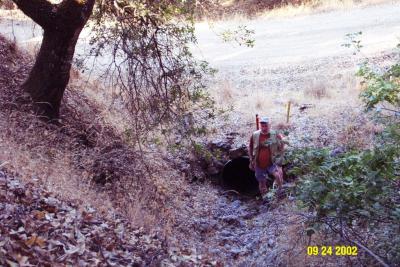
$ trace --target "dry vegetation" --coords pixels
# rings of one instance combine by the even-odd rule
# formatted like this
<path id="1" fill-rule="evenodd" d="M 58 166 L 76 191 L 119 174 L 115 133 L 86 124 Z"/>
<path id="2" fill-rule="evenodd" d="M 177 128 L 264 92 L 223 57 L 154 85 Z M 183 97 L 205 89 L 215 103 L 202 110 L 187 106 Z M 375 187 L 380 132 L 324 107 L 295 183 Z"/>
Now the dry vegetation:
<path id="1" fill-rule="evenodd" d="M 32 62 L 31 56 L 23 53 L 15 45 L 1 38 L 1 78 L 0 133 L 1 147 L 0 160 L 7 163 L 4 167 L 7 172 L 17 176 L 25 182 L 35 181 L 63 199 L 77 201 L 83 205 L 89 204 L 105 214 L 110 210 L 131 215 L 137 226 L 163 225 L 169 219 L 167 215 L 163 220 L 163 212 L 169 209 L 165 204 L 177 189 L 176 183 L 180 178 L 174 176 L 175 172 L 161 160 L 158 155 L 154 156 L 150 153 L 140 153 L 121 138 L 110 124 L 105 123 L 104 108 L 89 100 L 76 86 L 76 82 L 72 82 L 68 89 L 62 109 L 61 126 L 45 124 L 32 113 L 28 98 L 19 89 L 19 84 L 25 79 Z M 145 166 L 142 162 L 149 162 Z M 167 170 L 169 175 L 164 174 Z"/>
<path id="2" fill-rule="evenodd" d="M 10 264 L 17 260 L 22 264 L 29 263 L 45 264 L 49 262 L 58 262 L 71 263 L 76 262 L 76 252 L 60 250 L 59 258 L 55 259 L 55 254 L 50 255 L 43 249 L 32 250 L 36 242 L 38 246 L 50 248 L 54 242 L 65 245 L 71 249 L 75 244 L 73 238 L 69 240 L 54 236 L 61 231 L 66 233 L 71 231 L 68 220 L 59 222 L 51 217 L 55 210 L 44 210 L 43 214 L 48 212 L 50 217 L 36 217 L 34 207 L 51 196 L 67 203 L 55 208 L 60 217 L 65 205 L 72 205 L 83 212 L 88 209 L 95 211 L 94 216 L 103 220 L 115 221 L 116 216 L 129 216 L 131 211 L 135 211 L 135 221 L 131 224 L 135 227 L 144 226 L 148 229 L 149 224 L 154 222 L 153 217 L 162 215 L 165 208 L 159 205 L 164 196 L 155 180 L 145 176 L 146 170 L 137 157 L 137 153 L 116 136 L 113 129 L 102 122 L 100 108 L 88 100 L 84 95 L 70 87 L 66 95 L 63 110 L 62 125 L 58 126 L 44 123 L 33 114 L 29 99 L 20 91 L 19 86 L 26 76 L 32 63 L 32 57 L 19 50 L 18 46 L 0 37 L 0 88 L 0 156 L 1 168 L 6 174 L 2 190 L 2 202 L 7 203 L 6 218 L 20 218 L 24 227 L 17 235 L 9 235 L 11 230 L 16 230 L 15 226 L 7 221 L 2 227 L 3 235 L 2 244 Z M 79 218 L 74 215 L 70 219 L 76 222 L 75 231 L 86 231 L 86 242 L 103 243 L 96 239 L 96 231 L 92 226 L 85 228 L 85 222 L 78 222 Z M 80 259 L 87 263 L 93 258 L 91 244 L 85 251 L 85 244 L 81 243 L 79 251 Z M 53 230 L 54 234 L 29 226 L 39 224 Z M 12 208 L 19 200 L 24 204 L 16 209 Z M 141 263 L 139 253 L 132 253 L 138 257 L 132 261 Z M 159 255 L 163 252 L 158 248 L 155 253 Z M 9 184 L 16 177 L 19 181 Z M 27 185 L 17 185 L 21 181 Z M 40 240 L 35 234 L 41 234 Z M 147 258 L 146 252 L 142 256 Z M 92 234 L 92 239 L 87 234 Z"/>
<path id="3" fill-rule="evenodd" d="M 390 0 L 309 0 L 307 1 L 292 1 L 298 3 L 291 3 L 284 5 L 280 7 L 267 12 L 263 12 L 262 16 L 269 17 L 287 17 L 301 15 L 311 14 L 315 13 L 341 9 L 348 9 L 353 8 L 357 6 L 362 6 L 378 4 L 383 3 L 394 2 Z"/>
<path id="4" fill-rule="evenodd" d="M 0 206 L 2 211 L 0 215 L 0 265 L 5 266 L 57 266 L 68 265 L 91 266 L 102 266 L 119 265 L 130 266 L 153 265 L 164 257 L 166 251 L 165 244 L 155 232 L 150 235 L 143 228 L 135 229 L 121 216 L 109 211 L 112 219 L 105 218 L 89 205 L 85 205 L 82 211 L 76 209 L 82 205 L 57 199 L 52 192 L 44 190 L 33 183 L 22 184 L 18 179 L 9 176 L 0 170 Z"/>

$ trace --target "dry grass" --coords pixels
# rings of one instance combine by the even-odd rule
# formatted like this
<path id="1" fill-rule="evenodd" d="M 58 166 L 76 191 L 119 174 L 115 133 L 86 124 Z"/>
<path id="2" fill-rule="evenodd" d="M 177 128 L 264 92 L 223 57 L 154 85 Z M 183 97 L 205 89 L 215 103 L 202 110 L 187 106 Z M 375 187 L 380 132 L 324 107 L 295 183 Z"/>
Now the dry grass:
<path id="1" fill-rule="evenodd" d="M 239 81 L 240 87 L 235 87 L 233 83 L 223 79 L 214 83 L 215 87 L 211 89 L 212 94 L 218 101 L 219 108 L 231 110 L 229 119 L 220 120 L 222 129 L 239 132 L 243 142 L 247 142 L 248 134 L 255 129 L 255 114 L 271 117 L 272 127 L 276 129 L 289 129 L 290 133 L 289 141 L 294 145 L 306 146 L 331 147 L 343 147 L 361 149 L 370 147 L 375 134 L 380 131 L 380 126 L 374 125 L 363 111 L 359 96 L 361 89 L 358 78 L 354 76 L 354 69 L 350 67 L 341 69 L 329 66 L 320 68 L 316 71 L 310 70 L 303 73 L 299 73 L 294 84 L 290 85 L 291 81 L 289 80 L 286 85 L 296 89 L 280 89 L 285 81 L 286 73 L 279 72 L 269 80 L 256 80 L 252 83 Z M 291 106 L 289 124 L 287 124 L 287 105 L 290 100 Z M 283 80 L 275 81 L 276 77 L 282 77 Z M 242 79 L 250 79 L 246 74 Z M 300 67 L 308 69 L 306 64 Z M 313 140 L 309 144 L 307 140 Z M 293 76 L 289 75 L 289 79 Z"/>
<path id="2" fill-rule="evenodd" d="M 389 0 L 337 0 L 311 0 L 304 3 L 298 4 L 291 4 L 285 5 L 281 7 L 270 10 L 264 12 L 263 17 L 292 17 L 294 16 L 311 14 L 328 11 L 353 8 L 359 6 L 364 6 L 376 4 L 387 3 L 394 2 Z"/>
<path id="3" fill-rule="evenodd" d="M 9 9 L 11 10 L 4 9 L 0 9 L 0 17 L 4 19 L 13 19 L 21 21 L 30 20 L 30 18 L 29 18 L 25 15 L 18 9 Z"/>
<path id="4" fill-rule="evenodd" d="M 304 96 L 307 98 L 311 97 L 312 98 L 320 99 L 324 98 L 329 97 L 328 91 L 327 84 L 319 80 L 315 79 L 310 83 L 310 85 L 309 87 L 304 89 Z"/>
<path id="5" fill-rule="evenodd" d="M 373 138 L 376 134 L 381 133 L 383 129 L 382 125 L 377 125 L 368 120 L 357 121 L 349 122 L 346 127 L 343 128 L 341 132 L 338 139 L 342 146 L 348 149 L 359 149 L 372 148 L 374 143 Z"/>
<path id="6" fill-rule="evenodd" d="M 62 113 L 65 127 L 61 129 L 43 124 L 30 112 L 29 106 L 17 92 L 19 84 L 25 77 L 32 60 L 29 56 L 20 56 L 14 53 L 7 53 L 17 58 L 6 59 L 12 62 L 24 62 L 22 67 L 12 63 L 10 69 L 1 69 L 0 114 L 0 161 L 8 161 L 7 170 L 16 174 L 28 182 L 37 177 L 37 181 L 46 185 L 49 190 L 67 199 L 79 202 L 83 205 L 90 204 L 105 213 L 110 210 L 126 214 L 135 226 L 151 228 L 162 225 L 165 237 L 173 232 L 177 222 L 176 214 L 186 207 L 188 190 L 182 177 L 158 152 L 141 154 L 147 163 L 146 167 L 140 162 L 137 150 L 131 147 L 129 138 L 121 137 L 132 126 L 127 114 L 123 113 L 118 102 L 110 91 L 106 93 L 101 81 L 92 80 L 88 81 L 75 70 L 71 70 L 71 82 L 66 96 Z M 232 125 L 235 131 L 240 131 L 247 141 L 248 135 L 254 128 L 254 117 L 256 113 L 270 116 L 276 128 L 288 128 L 303 132 L 317 140 L 322 134 L 318 124 L 321 120 L 326 121 L 328 126 L 350 108 L 359 106 L 357 82 L 351 72 L 319 77 L 318 81 L 311 78 L 303 89 L 285 91 L 272 89 L 268 91 L 251 87 L 235 88 L 235 83 L 223 78 L 212 91 L 219 107 L 232 110 L 233 119 L 223 122 Z M 379 129 L 364 120 L 342 120 L 333 126 L 333 138 L 336 143 L 352 143 L 359 148 L 368 144 L 368 138 Z M 291 125 L 286 125 L 286 105 L 290 99 L 292 103 Z M 292 263 L 303 262 L 307 266 L 311 262 L 299 256 L 291 259 Z M 309 132 L 304 130 L 303 120 L 306 116 L 311 120 Z M 94 177 L 106 180 L 103 186 L 95 185 L 91 182 Z M 213 200 L 217 197 L 212 191 L 201 197 Z M 301 113 L 299 109 L 303 103 L 312 105 Z M 193 204 L 198 208 L 205 203 L 202 199 Z M 293 235 L 300 229 L 297 224 L 293 224 Z M 338 138 L 340 132 L 345 133 L 347 140 Z M 349 117 L 358 118 L 358 108 Z M 9 44 L 8 51 L 17 51 L 15 46 Z M 289 232 L 290 242 L 296 240 Z M 228 132 L 228 128 L 223 127 L 221 131 Z M 242 122 L 250 122 L 242 128 Z M 190 234 L 190 228 L 186 228 L 186 234 Z M 300 253 L 305 247 L 298 247 Z M 183 217 L 188 214 L 182 211 Z"/>
<path id="7" fill-rule="evenodd" d="M 11 10 L 15 8 L 15 3 L 14 5 L 13 1 L 9 0 L 4 0 L 0 1 L 0 7 L 7 10 Z"/>
<path id="8" fill-rule="evenodd" d="M 39 183 L 49 191 L 62 199 L 76 203 L 81 208 L 88 206 L 95 207 L 101 213 L 107 216 L 110 216 L 110 211 L 114 210 L 112 203 L 107 193 L 99 191 L 95 191 L 85 179 L 85 175 L 71 168 L 72 163 L 70 157 L 59 153 L 52 148 L 48 149 L 44 148 L 34 148 L 41 151 L 39 152 L 33 151 L 26 145 L 11 142 L 2 138 L 0 149 L 3 151 L 0 156 L 0 160 L 9 162 L 8 171 L 13 173 L 24 181 L 29 182 Z"/>
<path id="9" fill-rule="evenodd" d="M 361 89 L 357 85 L 357 80 L 354 76 L 353 71 L 338 75 L 334 79 L 330 76 L 320 76 L 318 78 L 312 78 L 305 82 L 305 87 L 294 90 L 279 90 L 273 87 L 267 89 L 260 84 L 259 90 L 250 85 L 238 88 L 234 88 L 231 82 L 224 80 L 216 84 L 215 88 L 211 88 L 211 92 L 220 108 L 227 109 L 234 107 L 233 111 L 244 115 L 245 119 L 253 118 L 256 113 L 261 114 L 267 114 L 274 119 L 277 123 L 285 121 L 286 117 L 287 104 L 290 101 L 292 105 L 292 112 L 296 113 L 301 105 L 308 104 L 315 108 L 309 109 L 311 113 L 315 110 L 317 115 L 324 116 L 332 112 L 335 107 L 344 106 L 351 106 L 358 107 L 360 103 L 358 96 Z"/>
<path id="10" fill-rule="evenodd" d="M 305 15 L 335 10 L 346 9 L 384 3 L 391 3 L 394 1 L 388 0 L 309 0 L 311 1 L 306 1 L 299 4 L 290 4 L 281 6 L 281 7 L 266 11 L 261 15 L 264 17 L 292 17 L 300 15 Z"/>
<path id="11" fill-rule="evenodd" d="M 326 12 L 334 10 L 347 9 L 385 3 L 393 3 L 393 0 L 296 0 L 282 1 L 278 0 L 266 1 L 259 1 L 255 0 L 251 1 L 239 1 L 225 0 L 220 2 L 210 1 L 202 7 L 207 11 L 200 12 L 199 17 L 203 20 L 211 21 L 236 20 L 240 20 L 252 18 L 259 16 L 267 18 L 292 17 L 297 16 L 308 15 L 322 12 Z"/>

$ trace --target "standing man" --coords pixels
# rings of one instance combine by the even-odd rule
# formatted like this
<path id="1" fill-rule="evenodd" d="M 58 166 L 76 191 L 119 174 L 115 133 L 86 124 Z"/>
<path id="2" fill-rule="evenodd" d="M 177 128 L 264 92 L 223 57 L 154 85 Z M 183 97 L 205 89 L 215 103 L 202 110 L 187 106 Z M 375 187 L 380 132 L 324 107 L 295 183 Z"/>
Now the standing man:
<path id="1" fill-rule="evenodd" d="M 274 182 L 267 175 L 272 175 L 280 189 L 283 182 L 283 173 L 281 165 L 282 165 L 284 145 L 281 135 L 278 134 L 274 131 L 270 131 L 270 123 L 268 117 L 263 117 L 260 121 L 260 130 L 254 131 L 250 139 L 249 152 L 250 163 L 249 168 L 255 171 L 255 176 L 259 184 L 259 189 L 262 196 L 268 191 L 267 184 L 270 188 Z"/>

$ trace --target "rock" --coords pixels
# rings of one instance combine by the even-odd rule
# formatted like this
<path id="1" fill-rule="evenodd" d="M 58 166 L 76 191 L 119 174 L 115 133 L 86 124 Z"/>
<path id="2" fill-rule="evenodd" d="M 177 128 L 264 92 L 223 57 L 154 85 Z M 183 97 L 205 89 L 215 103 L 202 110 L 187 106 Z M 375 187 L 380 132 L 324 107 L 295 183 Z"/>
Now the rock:
<path id="1" fill-rule="evenodd" d="M 240 200 L 234 200 L 236 201 L 232 202 L 230 206 L 231 206 L 231 208 L 236 210 L 240 208 L 241 208 L 242 204 Z"/>
<path id="2" fill-rule="evenodd" d="M 232 232 L 228 230 L 225 229 L 221 231 L 220 234 L 220 235 L 224 237 L 228 237 L 232 236 Z"/>
<path id="3" fill-rule="evenodd" d="M 230 249 L 230 251 L 233 257 L 235 257 L 239 256 L 239 254 L 243 252 L 243 249 L 237 248 L 234 248 Z"/>
<path id="4" fill-rule="evenodd" d="M 219 219 L 221 220 L 229 225 L 232 225 L 238 227 L 244 226 L 243 224 L 236 215 L 226 215 L 228 216 L 224 216 Z"/>
<path id="5" fill-rule="evenodd" d="M 248 220 L 253 218 L 259 214 L 259 210 L 245 210 L 245 212 L 242 216 L 243 219 Z"/>
<path id="6" fill-rule="evenodd" d="M 207 171 L 206 169 L 208 175 L 216 175 L 221 172 L 220 171 L 217 167 L 216 167 L 213 165 L 211 165 L 207 167 Z"/>
<path id="7" fill-rule="evenodd" d="M 227 150 L 231 149 L 231 141 L 229 140 L 225 141 L 221 140 L 216 140 L 211 142 L 206 146 L 211 150 L 217 150 L 215 149 Z"/>
<path id="8" fill-rule="evenodd" d="M 193 228 L 196 229 L 202 233 L 206 233 L 214 229 L 217 224 L 217 222 L 213 220 L 209 221 L 204 219 L 205 220 L 201 220 L 197 221 L 193 224 Z"/>
<path id="9" fill-rule="evenodd" d="M 221 254 L 221 250 L 216 248 L 210 248 L 209 251 L 209 253 L 219 255 Z"/>
<path id="10" fill-rule="evenodd" d="M 272 247 L 270 248 L 274 247 L 275 243 L 275 241 L 274 240 L 270 238 L 268 241 L 268 247 Z"/>
<path id="11" fill-rule="evenodd" d="M 331 149 L 330 156 L 333 157 L 343 154 L 344 152 L 345 154 L 345 149 L 341 147 L 338 147 L 336 148 L 332 150 Z"/>
<path id="12" fill-rule="evenodd" d="M 234 159 L 239 158 L 239 157 L 248 155 L 247 145 L 243 144 L 241 146 L 234 148 L 230 150 L 229 150 L 228 154 L 230 159 Z"/>

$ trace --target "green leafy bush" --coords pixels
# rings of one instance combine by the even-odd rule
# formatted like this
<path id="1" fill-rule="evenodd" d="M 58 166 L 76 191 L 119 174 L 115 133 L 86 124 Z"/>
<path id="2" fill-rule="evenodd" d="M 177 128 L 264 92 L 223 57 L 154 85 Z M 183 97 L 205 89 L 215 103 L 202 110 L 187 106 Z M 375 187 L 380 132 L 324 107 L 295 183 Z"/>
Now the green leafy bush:
<path id="1" fill-rule="evenodd" d="M 360 96 L 364 102 L 367 110 L 370 110 L 378 105 L 383 105 L 387 104 L 391 105 L 393 109 L 386 109 L 395 112 L 396 116 L 400 114 L 400 61 L 386 68 L 378 68 L 375 66 L 371 66 L 367 60 L 360 67 L 356 75 L 362 78 L 361 84 L 364 85 L 364 89 Z M 353 39 L 349 45 L 354 47 L 360 53 L 361 46 L 359 40 Z M 400 44 L 396 46 L 400 50 Z"/>
<path id="2" fill-rule="evenodd" d="M 363 64 L 359 70 L 357 75 L 364 79 L 363 83 L 367 86 L 366 87 L 361 94 L 361 98 L 362 98 L 366 105 L 367 109 L 371 109 L 375 107 L 378 103 L 388 103 L 397 107 L 400 107 L 400 64 L 396 64 L 392 66 L 382 74 L 378 73 L 366 64 Z"/>
<path id="3" fill-rule="evenodd" d="M 366 244 L 361 239 L 357 241 L 373 249 L 377 255 L 391 263 L 400 263 L 400 204 L 400 125 L 395 125 L 388 128 L 381 136 L 382 142 L 373 149 L 360 152 L 348 152 L 334 157 L 327 149 L 310 149 L 293 151 L 291 156 L 295 165 L 291 172 L 301 177 L 296 192 L 301 205 L 309 209 L 313 215 L 309 221 L 309 226 L 318 228 L 323 224 L 328 224 L 332 230 L 346 236 L 346 233 L 352 233 L 351 238 L 356 238 L 353 234 L 374 233 L 374 241 L 370 239 L 370 243 Z"/>

